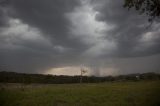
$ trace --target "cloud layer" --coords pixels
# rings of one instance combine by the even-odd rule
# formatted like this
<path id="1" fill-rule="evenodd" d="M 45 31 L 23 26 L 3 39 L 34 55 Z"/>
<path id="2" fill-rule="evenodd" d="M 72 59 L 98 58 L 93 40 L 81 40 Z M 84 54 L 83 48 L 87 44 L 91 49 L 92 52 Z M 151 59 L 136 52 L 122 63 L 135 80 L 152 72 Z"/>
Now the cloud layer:
<path id="1" fill-rule="evenodd" d="M 61 69 L 62 75 L 66 69 L 66 73 L 72 73 L 69 75 L 74 75 L 74 71 L 67 71 L 68 70 L 75 70 L 76 75 L 79 66 L 84 65 L 91 70 L 90 74 L 98 75 L 109 74 L 147 72 L 151 71 L 158 72 L 160 71 L 160 67 L 157 62 L 160 62 L 160 23 L 156 21 L 153 23 L 151 27 L 147 28 L 148 24 L 146 15 L 139 15 L 136 11 L 132 10 L 129 11 L 123 7 L 123 0 L 118 0 L 114 1 L 108 0 L 45 0 L 6 0 L 0 4 L 0 65 L 2 69 L 11 70 L 19 72 L 38 73 L 53 73 L 47 70 L 58 72 L 54 69 Z"/>

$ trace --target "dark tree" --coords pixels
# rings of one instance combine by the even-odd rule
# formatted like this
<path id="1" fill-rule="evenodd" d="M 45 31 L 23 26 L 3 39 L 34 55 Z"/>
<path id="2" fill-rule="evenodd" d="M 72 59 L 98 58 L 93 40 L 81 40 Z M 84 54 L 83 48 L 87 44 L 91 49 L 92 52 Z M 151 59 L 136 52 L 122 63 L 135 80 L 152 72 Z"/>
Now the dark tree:
<path id="1" fill-rule="evenodd" d="M 125 0 L 124 7 L 129 9 L 133 8 L 137 10 L 137 12 L 138 10 L 140 14 L 147 14 L 145 15 L 149 16 L 148 21 L 150 22 L 154 22 L 152 21 L 156 18 L 160 18 L 160 0 Z"/>

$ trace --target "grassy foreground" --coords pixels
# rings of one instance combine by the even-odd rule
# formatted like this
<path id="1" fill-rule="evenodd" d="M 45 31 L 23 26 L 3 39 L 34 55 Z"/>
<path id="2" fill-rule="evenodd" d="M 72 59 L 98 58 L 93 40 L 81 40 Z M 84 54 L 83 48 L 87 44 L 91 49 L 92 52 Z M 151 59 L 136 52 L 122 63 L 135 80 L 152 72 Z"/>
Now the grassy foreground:
<path id="1" fill-rule="evenodd" d="M 21 86 L 18 84 L 9 84 L 0 88 L 0 106 L 160 106 L 160 81 L 141 81 L 139 82 L 111 82 L 107 83 L 91 84 L 61 84 L 41 85 L 37 85 L 33 84 Z"/>

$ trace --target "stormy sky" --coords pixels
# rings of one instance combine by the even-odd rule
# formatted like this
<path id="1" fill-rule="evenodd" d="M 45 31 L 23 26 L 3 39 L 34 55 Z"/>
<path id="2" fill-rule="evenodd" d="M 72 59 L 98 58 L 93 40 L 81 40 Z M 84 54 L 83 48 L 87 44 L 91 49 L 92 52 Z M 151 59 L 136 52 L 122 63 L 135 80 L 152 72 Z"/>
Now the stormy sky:
<path id="1" fill-rule="evenodd" d="M 55 74 L 60 75 L 76 75 L 80 73 L 80 68 L 84 66 L 88 71 L 87 75 L 94 75 L 99 76 L 112 75 L 136 73 L 153 72 L 160 72 L 160 24 L 158 18 L 150 25 L 148 21 L 148 17 L 144 15 L 141 15 L 133 9 L 129 11 L 123 7 L 124 1 L 122 0 L 0 0 L 0 69 L 3 70 L 27 73 Z"/>

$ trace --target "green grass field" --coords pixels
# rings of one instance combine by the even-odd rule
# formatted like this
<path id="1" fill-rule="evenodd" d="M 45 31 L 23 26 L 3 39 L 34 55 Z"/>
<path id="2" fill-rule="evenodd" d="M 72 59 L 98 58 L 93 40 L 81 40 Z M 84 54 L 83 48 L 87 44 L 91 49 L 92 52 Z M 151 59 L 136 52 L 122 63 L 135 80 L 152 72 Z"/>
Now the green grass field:
<path id="1" fill-rule="evenodd" d="M 4 86 L 6 87 L 1 87 L 0 94 L 0 106 L 160 106 L 160 81 L 141 81 L 137 82 L 114 82 L 91 84 L 61 84 L 39 85 L 33 84 L 21 86 L 18 84 L 9 84 Z"/>

